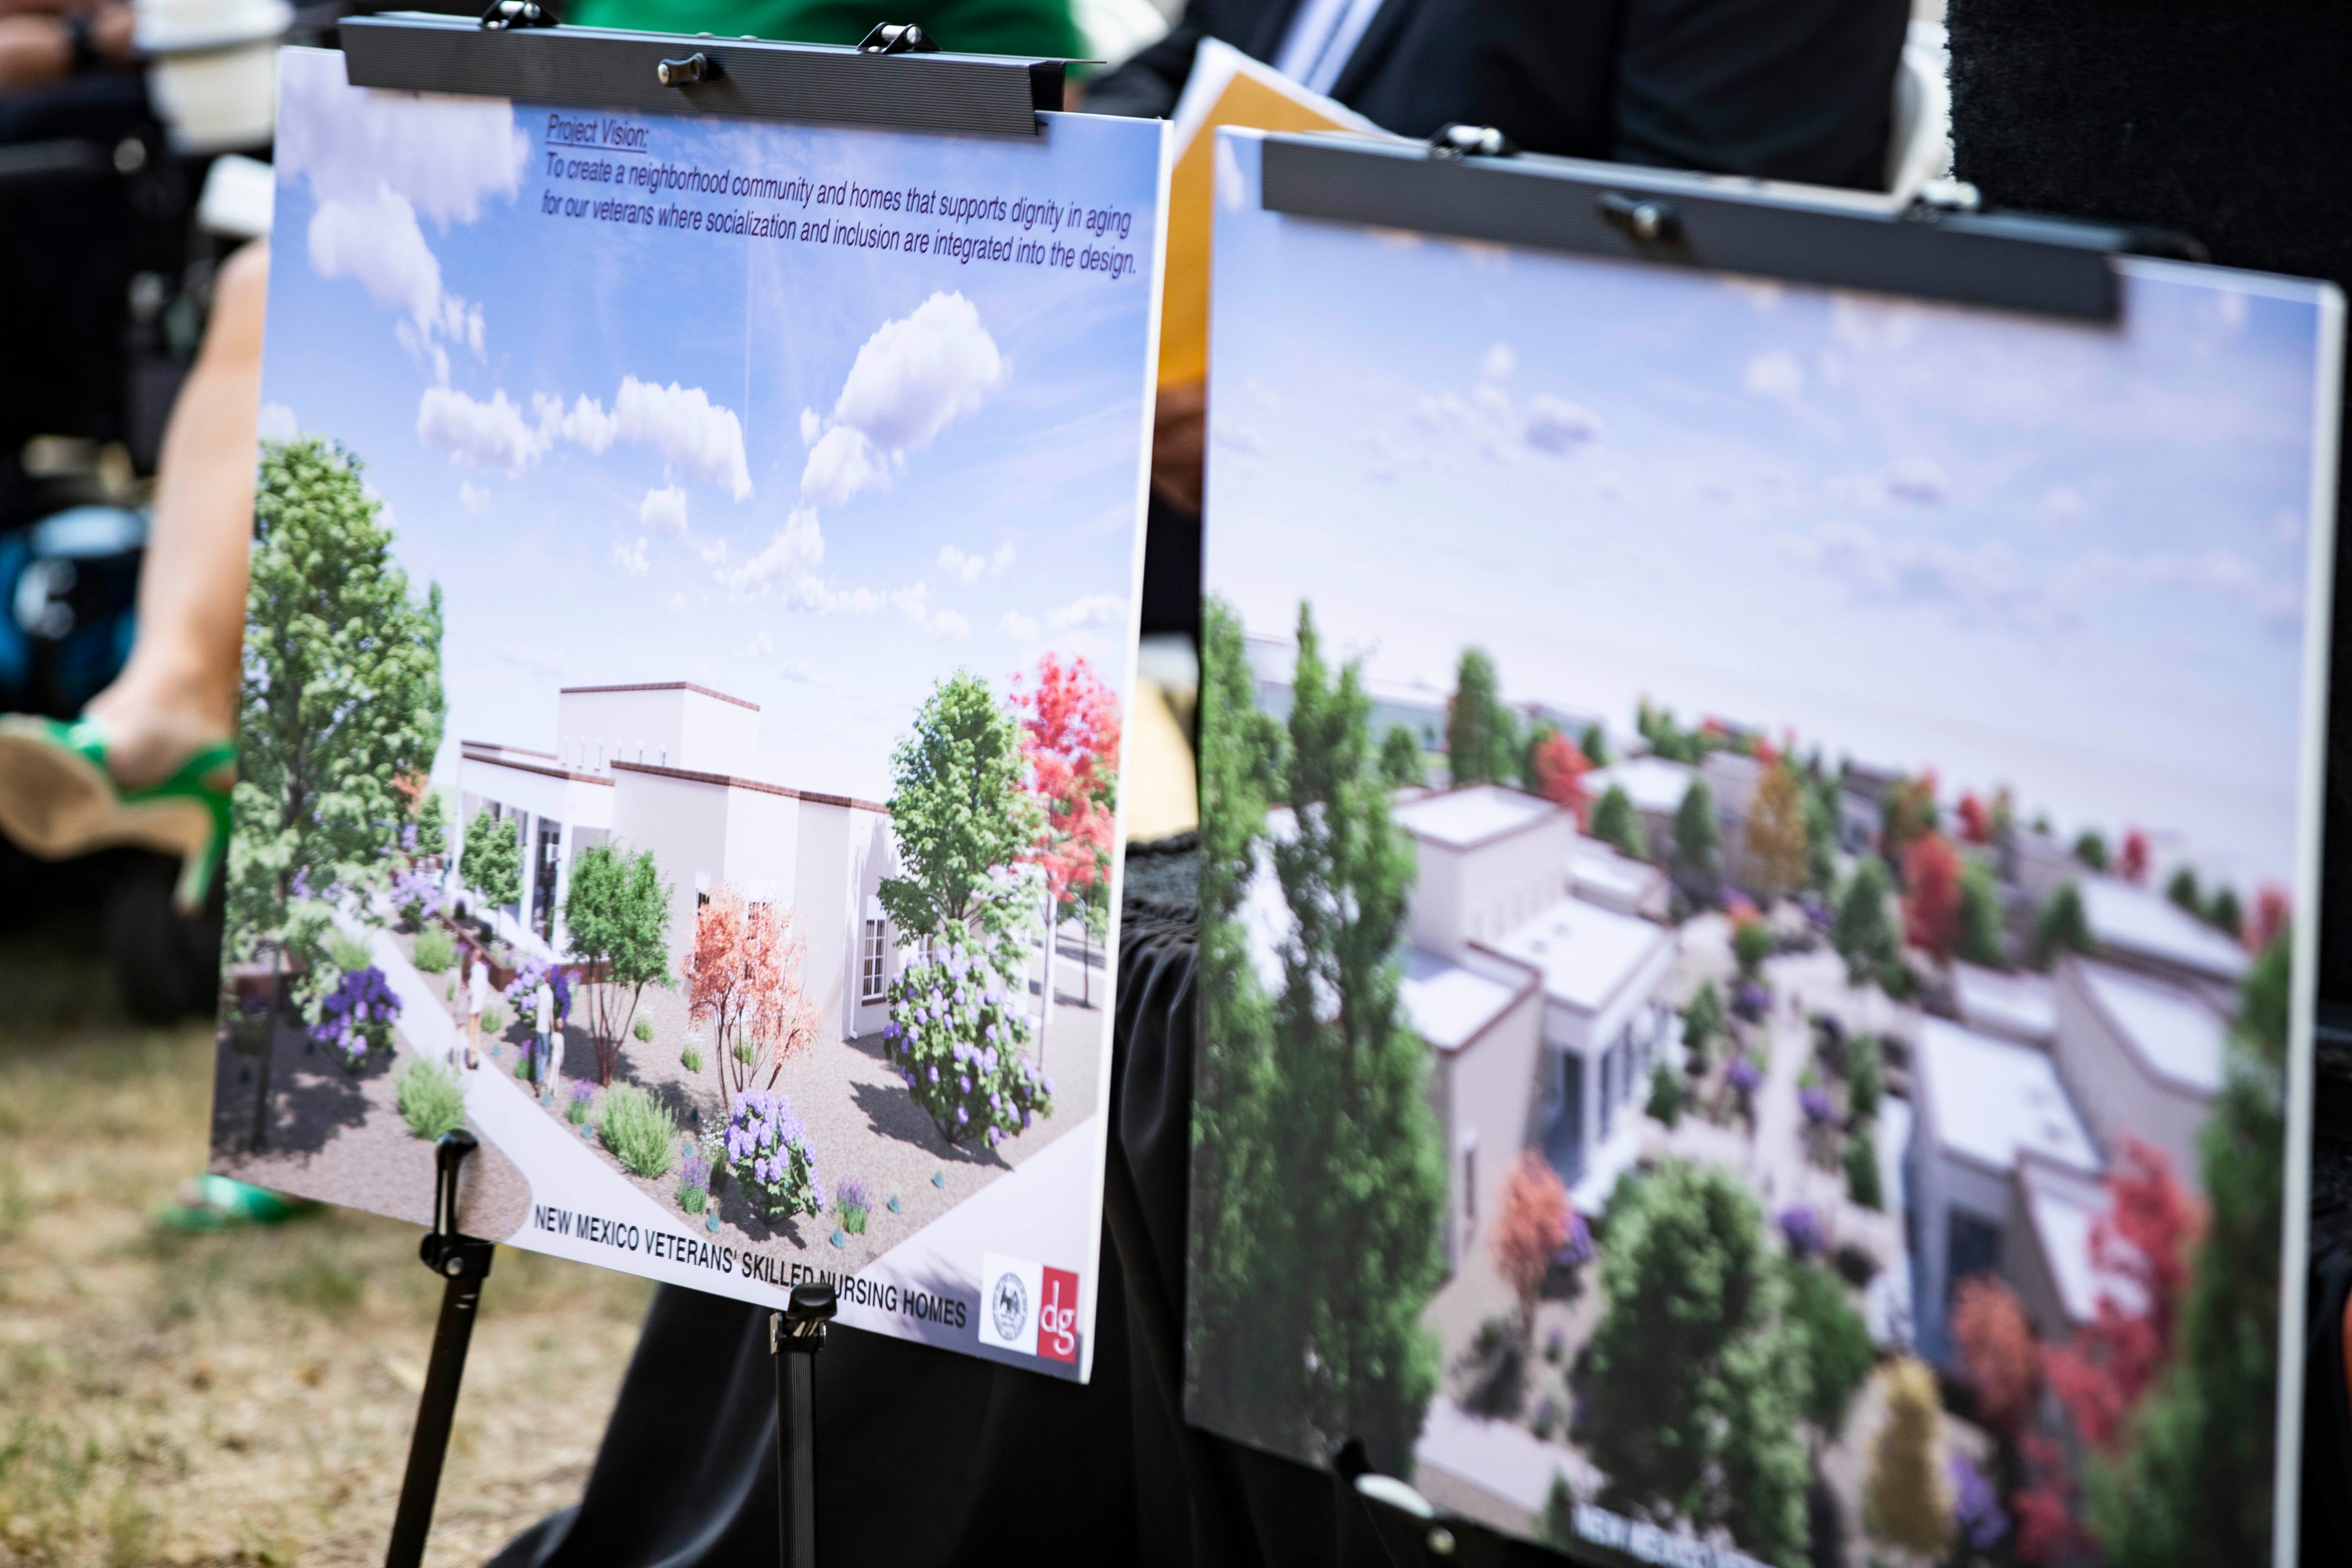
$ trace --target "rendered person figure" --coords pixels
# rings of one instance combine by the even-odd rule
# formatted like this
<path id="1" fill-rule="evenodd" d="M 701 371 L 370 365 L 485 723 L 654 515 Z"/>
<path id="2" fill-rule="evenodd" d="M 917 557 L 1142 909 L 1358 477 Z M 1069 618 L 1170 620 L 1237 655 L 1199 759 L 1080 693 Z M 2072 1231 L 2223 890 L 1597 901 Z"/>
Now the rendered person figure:
<path id="1" fill-rule="evenodd" d="M 478 957 L 472 964 L 467 994 L 467 1016 L 466 1065 L 469 1070 L 478 1068 L 478 1048 L 484 1014 L 489 1004 L 490 987 L 488 960 Z"/>
<path id="2" fill-rule="evenodd" d="M 554 1018 L 555 998 L 549 978 L 543 974 L 533 994 L 535 1048 L 539 1071 L 541 1104 L 551 1104 L 561 1071 L 562 1060 L 562 1038 Z"/>

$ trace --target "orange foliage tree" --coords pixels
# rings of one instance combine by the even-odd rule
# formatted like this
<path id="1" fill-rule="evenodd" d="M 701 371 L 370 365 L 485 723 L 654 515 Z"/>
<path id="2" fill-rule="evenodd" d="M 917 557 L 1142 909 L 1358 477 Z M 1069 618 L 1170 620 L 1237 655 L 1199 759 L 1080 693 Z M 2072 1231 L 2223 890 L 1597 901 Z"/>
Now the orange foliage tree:
<path id="1" fill-rule="evenodd" d="M 2107 1183 L 2113 1207 L 2094 1225 L 2091 1239 L 2092 1266 L 2110 1283 L 2101 1292 L 2095 1319 L 2068 1345 L 2044 1349 L 2043 1373 L 2081 1435 L 2095 1447 L 2109 1446 L 2171 1352 L 2189 1274 L 2189 1253 L 2203 1225 L 2200 1208 L 2174 1178 L 2165 1152 L 2126 1133 L 2116 1171 Z"/>
<path id="2" fill-rule="evenodd" d="M 1995 1275 L 1978 1275 L 1961 1280 L 1955 1290 L 1951 1323 L 1974 1392 L 1978 1416 L 1985 1426 L 2014 1442 L 2030 1415 L 2041 1379 L 2041 1353 L 2020 1302 L 2011 1289 Z"/>
<path id="3" fill-rule="evenodd" d="M 1938 960 L 1948 959 L 1960 930 L 1962 863 L 1958 851 L 1945 836 L 1931 830 L 1912 842 L 1906 853 L 1904 905 L 1906 942 L 1930 952 Z"/>
<path id="4" fill-rule="evenodd" d="M 2264 952 L 2286 928 L 2289 921 L 2290 905 L 2286 893 L 2275 886 L 2265 886 L 2258 890 L 2253 917 L 2246 928 L 2243 940 L 2249 951 L 2258 954 Z"/>
<path id="5" fill-rule="evenodd" d="M 1990 843 L 1993 836 L 1992 816 L 1981 797 L 1972 791 L 1964 794 L 1958 803 L 1958 815 L 1961 836 L 1969 843 L 1980 845 Z"/>
<path id="6" fill-rule="evenodd" d="M 1544 1279 L 1567 1238 L 1570 1220 L 1570 1199 L 1557 1173 L 1538 1152 L 1523 1149 L 1512 1168 L 1502 1208 L 1493 1230 L 1492 1244 L 1498 1267 L 1519 1298 L 1523 1328 L 1532 1330 L 1536 1300 Z"/>
<path id="7" fill-rule="evenodd" d="M 697 910 L 693 944 L 684 965 L 690 1016 L 711 1023 L 713 1067 L 724 1108 L 764 1070 L 766 1085 L 772 1086 L 783 1062 L 812 1048 L 818 1031 L 818 1013 L 802 981 L 807 942 L 795 915 L 773 900 L 747 900 L 733 885 L 721 880 Z"/>
<path id="8" fill-rule="evenodd" d="M 2150 864 L 2150 847 L 2146 833 L 2134 826 L 2126 830 L 2119 856 L 2118 869 L 2124 879 L 2136 884 L 2145 881 Z"/>

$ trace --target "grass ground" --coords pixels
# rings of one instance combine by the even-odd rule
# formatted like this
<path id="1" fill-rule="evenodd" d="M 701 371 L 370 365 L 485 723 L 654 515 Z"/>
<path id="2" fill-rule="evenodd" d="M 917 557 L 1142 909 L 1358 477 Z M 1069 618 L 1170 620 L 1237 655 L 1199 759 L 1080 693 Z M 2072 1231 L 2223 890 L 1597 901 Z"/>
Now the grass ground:
<path id="1" fill-rule="evenodd" d="M 197 1237 L 159 1231 L 152 1216 L 204 1162 L 213 1049 L 210 1029 L 142 1030 L 117 1013 L 87 929 L 58 925 L 0 938 L 0 1565 L 328 1564 L 382 1561 L 440 1290 L 415 1258 L 415 1227 L 345 1212 L 323 1212 L 276 1227 Z M 439 1567 L 480 1562 L 525 1524 L 576 1498 L 634 1339 L 649 1289 L 640 1281 L 579 1265 L 501 1248 L 486 1290 L 426 1563 Z"/>

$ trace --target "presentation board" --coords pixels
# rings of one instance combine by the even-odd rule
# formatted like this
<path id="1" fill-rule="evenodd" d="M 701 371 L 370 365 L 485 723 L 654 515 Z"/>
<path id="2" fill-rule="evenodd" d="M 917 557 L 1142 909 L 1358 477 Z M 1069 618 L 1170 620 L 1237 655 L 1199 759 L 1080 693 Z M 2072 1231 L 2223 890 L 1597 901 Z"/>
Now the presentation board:
<path id="1" fill-rule="evenodd" d="M 1203 1027 L 1196 1086 L 1186 1398 L 1193 1423 L 1311 1464 L 1353 1440 L 1444 1510 L 1605 1563 L 2291 1562 L 2312 956 L 2343 300 L 2328 286 L 2168 261 L 2052 253 L 2071 314 L 1862 291 L 1689 265 L 1748 227 L 1796 268 L 1847 267 L 1873 243 L 1955 290 L 1999 287 L 1976 230 L 1872 217 L 1859 202 L 1556 163 L 1526 174 L 1229 130 L 1221 136 L 1211 336 L 1202 741 Z M 1395 212 L 1411 200 L 1474 239 L 1278 210 L 1274 155 L 1305 149 L 1339 175 L 1284 200 Z M 1549 249 L 1495 240 L 1515 215 L 1598 240 Z"/>
<path id="2" fill-rule="evenodd" d="M 1110 1033 L 1120 721 L 1132 668 L 1165 175 L 1161 125 L 1048 112 L 1030 135 L 949 134 L 551 106 L 352 88 L 341 54 L 294 49 L 282 56 L 277 209 L 212 1168 L 275 1189 L 425 1222 L 432 1205 L 432 1139 L 461 1124 L 476 1131 L 458 1219 L 466 1233 L 767 1304 L 806 1279 L 837 1285 L 843 1322 L 1082 1381 L 1090 1368 Z"/>

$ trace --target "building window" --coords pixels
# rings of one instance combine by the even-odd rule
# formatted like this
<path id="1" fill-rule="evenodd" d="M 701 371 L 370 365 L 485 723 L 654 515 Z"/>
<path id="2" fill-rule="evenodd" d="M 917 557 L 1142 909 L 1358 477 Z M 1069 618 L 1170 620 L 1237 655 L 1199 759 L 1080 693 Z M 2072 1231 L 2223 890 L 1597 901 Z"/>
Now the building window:
<path id="1" fill-rule="evenodd" d="M 870 1003 L 885 999 L 887 993 L 887 922 L 880 919 L 866 919 L 863 925 L 860 970 L 860 996 L 862 1001 Z"/>

